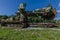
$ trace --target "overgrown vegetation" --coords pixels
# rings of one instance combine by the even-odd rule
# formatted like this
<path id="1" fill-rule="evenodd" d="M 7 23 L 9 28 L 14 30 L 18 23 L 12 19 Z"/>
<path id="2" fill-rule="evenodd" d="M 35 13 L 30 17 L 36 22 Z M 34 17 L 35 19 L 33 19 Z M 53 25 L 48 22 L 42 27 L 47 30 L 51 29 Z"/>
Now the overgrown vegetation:
<path id="1" fill-rule="evenodd" d="M 0 40 L 60 40 L 60 31 L 58 30 L 45 29 L 43 30 L 25 30 L 17 29 L 5 28 L 0 28 Z"/>

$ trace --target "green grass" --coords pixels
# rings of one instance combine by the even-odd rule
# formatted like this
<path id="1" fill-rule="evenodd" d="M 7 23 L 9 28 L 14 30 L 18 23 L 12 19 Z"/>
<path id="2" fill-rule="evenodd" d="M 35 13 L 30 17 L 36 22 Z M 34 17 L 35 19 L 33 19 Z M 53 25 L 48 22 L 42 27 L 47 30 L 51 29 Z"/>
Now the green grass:
<path id="1" fill-rule="evenodd" d="M 0 28 L 0 40 L 60 40 L 60 31 L 58 30 L 52 30 L 48 29 L 40 30 L 16 30 L 12 29 L 8 28 L 10 29 L 4 28 Z"/>

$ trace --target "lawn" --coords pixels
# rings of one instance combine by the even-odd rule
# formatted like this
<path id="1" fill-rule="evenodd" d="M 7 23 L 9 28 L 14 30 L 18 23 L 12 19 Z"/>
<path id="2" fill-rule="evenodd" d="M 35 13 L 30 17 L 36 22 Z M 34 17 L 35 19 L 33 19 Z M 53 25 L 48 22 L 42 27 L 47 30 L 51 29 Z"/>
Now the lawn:
<path id="1" fill-rule="evenodd" d="M 52 30 L 48 29 L 40 30 L 32 30 L 34 29 L 30 30 L 21 30 L 19 29 L 17 30 L 9 28 L 0 28 L 0 40 L 60 40 L 60 31 L 58 30 Z"/>

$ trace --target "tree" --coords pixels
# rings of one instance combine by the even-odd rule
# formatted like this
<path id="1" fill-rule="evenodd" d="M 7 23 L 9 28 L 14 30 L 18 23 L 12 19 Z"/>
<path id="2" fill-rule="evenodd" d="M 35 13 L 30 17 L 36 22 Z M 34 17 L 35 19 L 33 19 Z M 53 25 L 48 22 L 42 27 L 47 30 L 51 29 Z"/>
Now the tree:
<path id="1" fill-rule="evenodd" d="M 2 19 L 7 19 L 9 17 L 6 15 L 2 15 L 4 16 L 0 16 Z"/>

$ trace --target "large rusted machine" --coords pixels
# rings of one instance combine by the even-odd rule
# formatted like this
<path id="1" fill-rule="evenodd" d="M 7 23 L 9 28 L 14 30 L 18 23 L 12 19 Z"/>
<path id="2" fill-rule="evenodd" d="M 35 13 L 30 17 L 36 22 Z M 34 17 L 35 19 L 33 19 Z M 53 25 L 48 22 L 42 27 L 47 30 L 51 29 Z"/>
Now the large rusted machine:
<path id="1" fill-rule="evenodd" d="M 51 27 L 56 25 L 52 24 L 53 22 L 50 21 L 53 20 L 55 17 L 56 13 L 56 9 L 51 6 L 50 4 L 44 8 L 40 9 L 36 9 L 32 11 L 27 11 L 25 10 L 26 4 L 22 3 L 21 3 L 19 7 L 17 12 L 16 13 L 15 18 L 14 16 L 14 20 L 13 21 L 13 17 L 8 18 L 8 20 L 1 21 L 1 25 L 7 26 L 10 27 L 16 27 L 25 28 L 30 26 L 31 25 L 35 25 L 44 26 L 42 25 L 47 26 L 51 26 Z M 48 22 L 47 23 L 47 21 L 48 21 Z"/>

